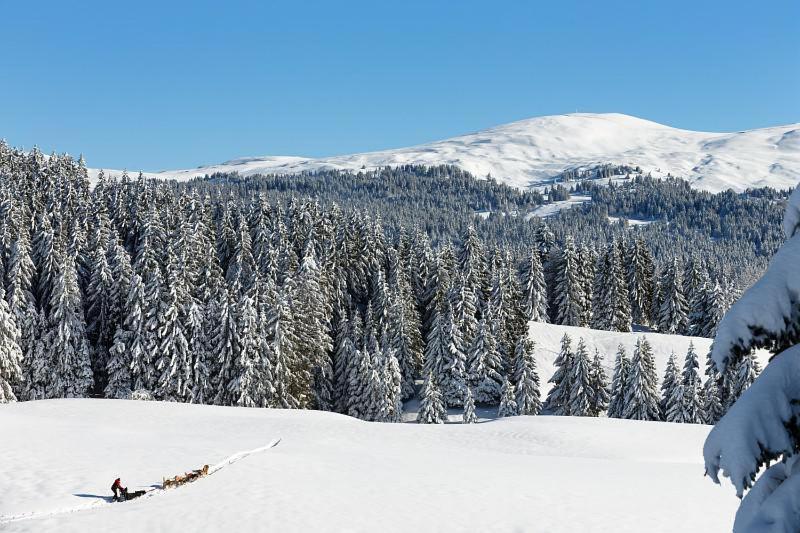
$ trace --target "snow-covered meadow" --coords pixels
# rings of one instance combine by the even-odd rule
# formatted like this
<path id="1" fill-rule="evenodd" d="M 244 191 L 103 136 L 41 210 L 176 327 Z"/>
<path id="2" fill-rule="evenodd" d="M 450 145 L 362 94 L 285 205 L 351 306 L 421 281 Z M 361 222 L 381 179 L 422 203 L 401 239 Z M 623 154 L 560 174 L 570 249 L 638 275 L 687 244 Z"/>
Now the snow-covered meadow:
<path id="1" fill-rule="evenodd" d="M 472 425 L 372 424 L 340 415 L 310 411 L 233 408 L 170 403 L 83 399 L 27 402 L 0 406 L 2 441 L 0 448 L 0 530 L 5 532 L 84 531 L 371 531 L 681 532 L 729 532 L 738 502 L 732 491 L 715 486 L 703 477 L 701 446 L 709 430 L 707 426 L 607 419 L 541 416 L 492 420 Z M 279 437 L 282 441 L 274 448 L 248 456 L 195 483 L 122 504 L 108 504 L 109 487 L 117 475 L 131 488 L 150 487 L 168 476 L 222 460 L 236 453 L 259 448 Z"/>

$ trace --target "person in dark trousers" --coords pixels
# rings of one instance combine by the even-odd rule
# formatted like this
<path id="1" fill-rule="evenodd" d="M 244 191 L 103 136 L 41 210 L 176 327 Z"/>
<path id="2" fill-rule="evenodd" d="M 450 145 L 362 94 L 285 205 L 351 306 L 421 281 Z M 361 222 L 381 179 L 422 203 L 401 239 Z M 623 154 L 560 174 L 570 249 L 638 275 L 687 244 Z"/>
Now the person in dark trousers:
<path id="1" fill-rule="evenodd" d="M 116 478 L 111 488 L 111 489 L 114 494 L 113 502 L 114 501 L 116 502 L 124 500 L 124 496 L 127 490 L 122 486 L 120 478 Z"/>

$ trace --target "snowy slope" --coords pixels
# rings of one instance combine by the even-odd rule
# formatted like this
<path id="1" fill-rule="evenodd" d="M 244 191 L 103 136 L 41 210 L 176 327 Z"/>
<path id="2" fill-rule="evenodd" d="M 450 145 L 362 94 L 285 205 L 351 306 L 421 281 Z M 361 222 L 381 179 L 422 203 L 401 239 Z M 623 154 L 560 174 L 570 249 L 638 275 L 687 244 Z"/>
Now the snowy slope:
<path id="1" fill-rule="evenodd" d="M 670 174 L 688 179 L 695 187 L 715 192 L 731 188 L 738 191 L 751 187 L 769 186 L 787 188 L 797 184 L 800 173 L 800 123 L 733 133 L 706 133 L 678 129 L 623 114 L 599 114 L 577 113 L 528 119 L 449 139 L 408 148 L 322 158 L 290 157 L 254 157 L 237 159 L 217 165 L 147 174 L 151 176 L 185 179 L 210 173 L 236 171 L 244 175 L 259 173 L 286 173 L 322 169 L 357 169 L 406 164 L 454 164 L 482 178 L 489 174 L 500 181 L 519 187 L 542 185 L 564 170 L 608 163 L 639 166 L 657 176 Z"/>
<path id="2" fill-rule="evenodd" d="M 566 333 L 571 337 L 574 350 L 580 338 L 584 339 L 590 355 L 593 356 L 596 347 L 604 357 L 604 363 L 609 379 L 611 379 L 615 355 L 620 344 L 625 347 L 628 357 L 631 357 L 638 338 L 645 337 L 652 346 L 658 374 L 660 380 L 663 376 L 667 361 L 671 352 L 675 352 L 678 363 L 681 367 L 690 342 L 693 343 L 701 364 L 701 375 L 704 370 L 706 357 L 711 347 L 712 339 L 645 332 L 624 333 L 576 327 L 530 322 L 529 327 L 530 336 L 536 343 L 536 354 L 539 372 L 543 386 L 543 395 L 550 387 L 544 384 L 554 372 L 553 363 L 560 350 L 562 337 Z M 771 354 L 765 350 L 757 350 L 757 357 L 763 369 Z"/>
<path id="3" fill-rule="evenodd" d="M 371 424 L 331 413 L 252 409 L 108 400 L 50 400 L 0 406 L 0 530 L 5 532 L 190 531 L 511 532 L 728 532 L 738 501 L 731 493 L 704 480 L 701 447 L 709 428 L 704 426 L 584 418 L 518 417 L 468 425 Z M 166 476 L 219 461 L 237 452 L 257 448 L 280 436 L 279 446 L 246 457 L 193 484 L 122 504 L 109 504 L 103 498 L 117 475 L 130 487 L 148 487 Z"/>

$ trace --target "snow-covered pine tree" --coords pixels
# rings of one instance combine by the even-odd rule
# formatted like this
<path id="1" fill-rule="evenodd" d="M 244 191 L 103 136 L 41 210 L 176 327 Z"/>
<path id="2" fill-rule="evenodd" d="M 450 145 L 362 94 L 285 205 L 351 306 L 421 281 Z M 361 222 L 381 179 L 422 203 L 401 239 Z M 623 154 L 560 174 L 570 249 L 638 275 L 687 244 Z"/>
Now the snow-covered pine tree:
<path id="1" fill-rule="evenodd" d="M 503 382 L 501 387 L 500 400 L 498 411 L 498 417 L 518 416 L 519 412 L 515 397 L 516 395 L 514 385 L 509 381 L 507 377 L 504 377 Z"/>
<path id="2" fill-rule="evenodd" d="M 573 366 L 574 355 L 571 346 L 571 338 L 565 333 L 561 340 L 561 348 L 559 353 L 554 362 L 556 369 L 549 381 L 553 386 L 550 390 L 543 406 L 543 411 L 550 414 L 564 416 L 570 415 L 570 394 L 572 387 L 572 381 L 574 373 Z"/>
<path id="3" fill-rule="evenodd" d="M 683 285 L 681 268 L 677 258 L 673 258 L 667 265 L 665 272 L 663 273 L 660 293 L 661 301 L 658 316 L 658 331 L 665 333 L 681 333 L 685 331 L 687 323 L 687 304 L 683 292 Z"/>
<path id="4" fill-rule="evenodd" d="M 589 327 L 593 319 L 592 313 L 593 309 L 595 272 L 598 260 L 598 255 L 593 246 L 582 244 L 578 247 L 578 272 L 581 285 L 583 300 L 582 304 L 583 314 L 580 326 Z"/>
<path id="5" fill-rule="evenodd" d="M 626 386 L 627 392 L 623 417 L 627 419 L 642 420 L 660 420 L 658 391 L 658 381 L 653 358 L 652 349 L 646 338 L 638 338 L 632 358 Z"/>
<path id="6" fill-rule="evenodd" d="M 482 304 L 481 292 L 487 280 L 487 267 L 484 247 L 474 227 L 470 225 L 466 230 L 462 240 L 461 246 L 458 252 L 458 264 L 460 271 L 463 276 L 463 283 L 473 294 L 473 300 L 476 306 Z"/>
<path id="7" fill-rule="evenodd" d="M 442 396 L 447 406 L 462 406 L 467 386 L 466 373 L 466 349 L 462 337 L 462 333 L 456 322 L 452 312 L 452 307 L 448 306 L 447 314 L 445 316 L 445 329 L 447 349 L 443 371 L 440 375 L 439 384 Z"/>
<path id="8" fill-rule="evenodd" d="M 295 318 L 285 291 L 280 294 L 267 316 L 270 335 L 269 353 L 272 359 L 270 362 L 273 374 L 274 393 L 270 401 L 270 407 L 295 409 L 303 406 L 310 391 L 307 386 L 310 376 L 303 374 L 304 368 L 296 363 L 296 353 L 298 346 L 295 330 Z"/>
<path id="9" fill-rule="evenodd" d="M 696 258 L 691 261 L 687 271 L 688 279 L 684 280 L 688 310 L 686 334 L 696 336 L 701 336 L 705 325 L 709 321 L 706 317 L 706 304 L 710 287 L 710 282 L 708 274 L 704 269 L 701 269 Z"/>
<path id="10" fill-rule="evenodd" d="M 626 278 L 622 261 L 621 249 L 619 244 L 615 239 L 608 246 L 598 262 L 594 285 L 593 314 L 593 328 L 606 330 L 627 332 L 631 331 L 631 320 L 630 303 Z"/>
<path id="11" fill-rule="evenodd" d="M 295 280 L 296 284 L 292 297 L 293 311 L 303 318 L 296 322 L 296 336 L 299 342 L 298 349 L 299 362 L 311 378 L 310 385 L 313 396 L 312 406 L 319 410 L 331 410 L 333 397 L 333 369 L 330 354 L 333 348 L 333 342 L 330 335 L 329 318 L 332 312 L 328 295 L 324 290 L 321 271 L 317 262 L 315 247 L 313 237 L 308 237 L 300 267 Z"/>
<path id="12" fill-rule="evenodd" d="M 674 350 L 669 356 L 661 384 L 661 396 L 659 404 L 659 409 L 662 420 L 671 421 L 667 419 L 667 414 L 673 410 L 673 403 L 677 398 L 681 403 L 683 392 L 676 393 L 675 389 L 681 382 L 677 365 Z"/>
<path id="13" fill-rule="evenodd" d="M 231 405 L 246 407 L 261 407 L 267 405 L 267 399 L 264 393 L 262 369 L 264 365 L 261 359 L 264 355 L 262 351 L 258 336 L 258 316 L 255 302 L 250 290 L 242 293 L 236 306 L 236 324 L 238 343 L 238 349 L 232 366 L 231 379 L 226 385 L 228 395 L 231 400 Z"/>
<path id="14" fill-rule="evenodd" d="M 525 321 L 549 322 L 547 311 L 547 289 L 545 282 L 543 270 L 538 250 L 533 249 L 527 261 L 523 274 L 523 297 L 522 304 Z"/>
<path id="15" fill-rule="evenodd" d="M 580 338 L 572 359 L 569 395 L 569 414 L 572 416 L 589 416 L 593 397 L 591 373 L 591 364 L 584 339 Z"/>
<path id="16" fill-rule="evenodd" d="M 636 323 L 648 325 L 652 323 L 652 316 L 654 289 L 654 262 L 651 252 L 641 237 L 637 237 L 629 244 L 626 265 L 626 271 L 631 307 L 632 320 Z"/>
<path id="17" fill-rule="evenodd" d="M 491 318 L 485 316 L 479 321 L 478 329 L 469 352 L 469 359 L 468 382 L 474 394 L 475 401 L 480 403 L 495 404 L 499 401 L 502 381 L 502 363 L 495 338 L 488 323 Z"/>
<path id="18" fill-rule="evenodd" d="M 167 251 L 166 266 L 166 282 L 161 294 L 161 299 L 158 317 L 159 321 L 157 336 L 159 349 L 154 360 L 156 376 L 154 395 L 157 399 L 171 401 L 188 401 L 191 397 L 192 362 L 185 329 L 186 311 L 185 305 L 189 298 L 189 291 L 185 284 L 182 266 L 178 264 L 178 259 L 170 246 Z"/>
<path id="19" fill-rule="evenodd" d="M 728 408 L 739 399 L 742 395 L 755 381 L 761 371 L 760 365 L 755 355 L 755 351 L 750 352 L 742 355 L 737 362 L 732 365 L 733 372 L 730 386 L 728 390 L 727 407 Z"/>
<path id="20" fill-rule="evenodd" d="M 441 424 L 447 422 L 447 411 L 442 397 L 439 391 L 438 386 L 432 373 L 428 372 L 422 386 L 421 395 L 420 408 L 417 419 L 418 423 L 433 424 Z"/>
<path id="21" fill-rule="evenodd" d="M 475 404 L 473 396 L 470 387 L 467 387 L 466 392 L 464 403 L 462 423 L 469 424 L 477 422 L 477 416 L 475 412 Z"/>
<path id="22" fill-rule="evenodd" d="M 516 401 L 520 415 L 537 415 L 541 412 L 542 406 L 540 395 L 540 381 L 537 371 L 534 351 L 536 346 L 534 342 L 525 334 L 518 339 L 515 350 L 514 379 L 515 389 L 517 394 Z"/>
<path id="23" fill-rule="evenodd" d="M 555 323 L 565 325 L 580 326 L 585 316 L 585 297 L 583 289 L 583 281 L 580 277 L 579 262 L 575 245 L 572 239 L 569 235 L 565 241 L 564 245 L 555 268 L 556 268 L 553 293 L 555 312 Z"/>
<path id="24" fill-rule="evenodd" d="M 18 399 L 15 390 L 19 393 L 22 389 L 22 381 L 23 377 L 21 365 L 23 355 L 20 346 L 20 333 L 17 327 L 16 320 L 5 299 L 5 291 L 0 287 L 0 404 L 12 402 Z"/>
<path id="25" fill-rule="evenodd" d="M 715 283 L 709 285 L 708 290 L 704 291 L 703 314 L 702 312 L 703 322 L 699 324 L 695 331 L 697 335 L 705 337 L 712 338 L 716 335 L 717 326 L 729 307 L 726 295 L 718 281 L 713 282 Z"/>
<path id="26" fill-rule="evenodd" d="M 698 373 L 699 366 L 698 357 L 692 342 L 690 342 L 680 379 L 683 387 L 683 394 L 681 406 L 681 422 L 697 424 L 702 423 L 704 419 L 703 408 L 703 402 L 701 397 L 702 389 L 702 382 Z"/>
<path id="27" fill-rule="evenodd" d="M 603 358 L 597 347 L 592 360 L 590 372 L 592 396 L 590 403 L 589 415 L 597 417 L 607 409 L 609 403 L 610 397 L 608 379 L 602 364 Z"/>
<path id="28" fill-rule="evenodd" d="M 63 259 L 57 261 L 57 269 L 53 272 L 54 281 L 50 295 L 49 315 L 47 319 L 46 349 L 49 353 L 51 377 L 46 393 L 48 398 L 78 398 L 87 396 L 93 384 L 90 355 L 90 349 L 86 336 L 82 302 L 78 283 L 74 256 L 61 250 L 57 245 L 53 254 Z"/>
<path id="29" fill-rule="evenodd" d="M 703 401 L 702 409 L 703 413 L 703 421 L 705 424 L 714 425 L 721 419 L 725 412 L 725 408 L 722 404 L 718 387 L 718 383 L 716 377 L 708 377 L 703 385 L 702 397 Z"/>
<path id="30" fill-rule="evenodd" d="M 613 418 L 623 418 L 625 410 L 625 400 L 627 396 L 627 384 L 628 374 L 630 370 L 630 361 L 627 357 L 624 346 L 621 343 L 616 354 L 611 387 L 610 398 L 608 408 L 608 417 Z"/>

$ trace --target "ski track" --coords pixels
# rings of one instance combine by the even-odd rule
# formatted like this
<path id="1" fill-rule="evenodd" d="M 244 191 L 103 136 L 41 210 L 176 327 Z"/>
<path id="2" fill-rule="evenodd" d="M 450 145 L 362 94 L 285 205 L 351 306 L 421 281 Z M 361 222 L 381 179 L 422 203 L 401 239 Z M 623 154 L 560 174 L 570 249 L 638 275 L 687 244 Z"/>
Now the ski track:
<path id="1" fill-rule="evenodd" d="M 113 503 L 112 501 L 103 501 L 75 507 L 59 509 L 50 511 L 23 513 L 15 515 L 4 515 L 0 516 L 0 525 L 16 522 L 28 520 L 44 518 L 96 509 L 103 508 Z M 246 451 L 238 452 L 210 467 L 208 473 L 209 476 L 217 472 L 223 468 L 254 454 L 266 451 L 276 446 L 280 443 L 281 439 L 280 437 L 273 440 L 267 445 Z M 156 488 L 149 491 L 141 497 L 136 499 L 141 501 L 165 493 L 166 489 Z"/>

